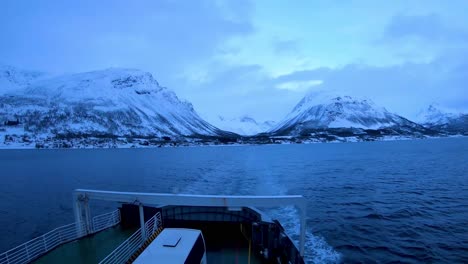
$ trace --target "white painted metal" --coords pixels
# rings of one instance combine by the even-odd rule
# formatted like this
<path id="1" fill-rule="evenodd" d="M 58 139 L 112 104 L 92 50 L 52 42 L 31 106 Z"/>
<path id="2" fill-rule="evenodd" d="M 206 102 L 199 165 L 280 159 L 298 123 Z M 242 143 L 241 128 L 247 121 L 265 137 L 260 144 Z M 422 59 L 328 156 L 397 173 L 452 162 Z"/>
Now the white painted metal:
<path id="1" fill-rule="evenodd" d="M 86 235 L 86 223 L 83 221 L 77 223 L 73 223 L 53 229 L 41 236 L 35 238 L 12 249 L 0 254 L 0 264 L 19 264 L 28 263 L 58 246 L 82 237 Z M 120 222 L 120 212 L 117 210 L 110 213 L 100 215 L 95 217 L 97 224 L 100 228 L 93 232 L 96 232 L 115 225 Z"/>
<path id="2" fill-rule="evenodd" d="M 187 263 L 187 258 L 194 249 L 195 244 L 199 238 L 203 236 L 200 230 L 181 228 L 165 228 L 156 238 L 139 256 L 134 262 L 134 264 L 145 264 L 154 263 L 158 261 L 164 260 L 165 263 L 171 263 L 176 264 L 183 263 Z M 200 260 L 194 260 L 200 263 L 204 260 L 202 255 Z M 203 247 L 203 253 L 206 254 L 206 249 Z"/>
<path id="3" fill-rule="evenodd" d="M 1 254 L 0 255 L 0 264 L 7 264 L 28 263 L 30 262 L 39 256 L 60 245 L 84 236 L 85 234 L 76 232 L 76 224 L 72 223 L 64 226 L 59 227 L 41 236 L 35 238 L 12 249 Z M 84 222 L 80 224 L 84 227 Z"/>
<path id="4" fill-rule="evenodd" d="M 300 211 L 301 224 L 300 233 L 300 255 L 304 256 L 305 235 L 306 225 L 305 217 L 306 215 L 306 201 L 304 197 L 300 195 L 278 196 L 229 196 L 207 195 L 170 194 L 152 193 L 124 192 L 105 191 L 97 190 L 77 189 L 74 193 L 74 197 L 85 197 L 89 199 L 123 202 L 128 203 L 135 203 L 147 205 L 152 205 L 156 206 L 161 205 L 199 206 L 205 206 L 240 207 L 277 207 L 295 205 Z"/>
<path id="5" fill-rule="evenodd" d="M 150 232 L 146 232 L 147 238 L 142 236 L 143 233 L 140 228 L 121 244 L 105 258 L 98 264 L 115 264 L 126 263 L 133 254 L 141 247 L 148 237 L 152 235 L 156 232 L 158 228 L 162 227 L 161 215 L 158 211 L 158 213 L 148 220 L 144 225 L 143 229 L 147 230 L 153 230 Z"/>
<path id="6" fill-rule="evenodd" d="M 82 207 L 79 195 L 75 193 L 73 193 L 73 204 L 72 202 L 74 214 L 75 219 L 76 229 L 77 233 L 81 233 L 83 232 L 83 228 L 81 224 L 82 223 L 83 223 L 82 211 Z"/>
<path id="7" fill-rule="evenodd" d="M 91 234 L 92 232 L 91 216 L 88 199 L 86 199 L 83 201 L 84 217 L 86 225 L 86 232 L 87 234 Z"/>
<path id="8" fill-rule="evenodd" d="M 121 219 L 120 218 L 120 212 L 119 210 L 115 210 L 115 211 L 93 217 L 92 223 L 92 227 L 93 233 L 106 229 L 115 225 L 119 223 Z"/>
<path id="9" fill-rule="evenodd" d="M 145 234 L 151 234 L 146 236 L 148 237 L 152 234 L 154 234 L 157 230 L 158 228 L 162 227 L 162 218 L 160 213 L 157 213 L 154 217 L 153 219 L 149 219 L 145 224 L 144 226 L 145 228 Z"/>

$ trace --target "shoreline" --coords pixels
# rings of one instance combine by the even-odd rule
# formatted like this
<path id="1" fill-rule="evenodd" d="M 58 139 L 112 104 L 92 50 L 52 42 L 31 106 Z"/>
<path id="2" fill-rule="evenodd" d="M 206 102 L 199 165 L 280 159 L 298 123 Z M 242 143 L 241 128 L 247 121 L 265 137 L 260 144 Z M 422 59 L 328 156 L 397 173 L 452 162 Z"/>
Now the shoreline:
<path id="1" fill-rule="evenodd" d="M 448 135 L 446 136 L 430 136 L 420 137 L 398 136 L 385 136 L 368 140 L 360 140 L 354 137 L 342 138 L 337 140 L 323 141 L 312 138 L 308 140 L 294 141 L 293 138 L 278 142 L 236 142 L 230 143 L 208 142 L 177 142 L 177 141 L 153 144 L 145 144 L 146 140 L 140 139 L 135 143 L 126 143 L 118 144 L 109 139 L 108 141 L 93 145 L 94 144 L 72 144 L 65 146 L 58 147 L 56 146 L 65 142 L 58 140 L 51 142 L 52 146 L 48 145 L 37 147 L 37 142 L 32 142 L 28 143 L 22 142 L 13 142 L 9 144 L 4 143 L 0 144 L 0 150 L 31 150 L 54 149 L 146 149 L 192 147 L 230 147 L 253 146 L 282 145 L 300 145 L 317 144 L 330 143 L 334 144 L 343 143 L 381 142 L 383 142 L 417 140 L 428 140 L 454 138 L 464 138 L 468 136 L 464 135 Z M 64 143 L 70 143 L 68 140 Z"/>

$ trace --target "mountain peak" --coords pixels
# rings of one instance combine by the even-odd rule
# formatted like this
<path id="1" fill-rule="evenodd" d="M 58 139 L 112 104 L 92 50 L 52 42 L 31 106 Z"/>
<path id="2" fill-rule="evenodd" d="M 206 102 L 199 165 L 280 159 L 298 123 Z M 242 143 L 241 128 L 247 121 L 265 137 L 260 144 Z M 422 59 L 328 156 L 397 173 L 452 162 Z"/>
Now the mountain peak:
<path id="1" fill-rule="evenodd" d="M 236 133 L 240 135 L 253 135 L 264 132 L 268 131 L 275 123 L 274 121 L 270 121 L 260 122 L 256 120 L 252 117 L 248 115 L 244 115 L 237 118 L 226 118 L 222 116 L 218 116 L 218 117 L 213 123 L 215 126 L 223 130 L 230 131 Z"/>
<path id="2" fill-rule="evenodd" d="M 17 90 L 9 96 L 0 96 L 0 120 L 6 120 L 11 116 L 17 116 L 24 122 L 24 126 L 27 131 L 37 133 L 98 135 L 103 134 L 111 134 L 115 136 L 167 136 L 216 135 L 224 133 L 199 117 L 190 103 L 180 100 L 172 90 L 160 86 L 151 73 L 134 69 L 111 68 L 103 70 L 64 75 L 36 81 Z"/>
<path id="3" fill-rule="evenodd" d="M 160 86 L 158 82 L 154 79 L 151 73 L 133 69 L 113 68 L 103 70 L 86 72 L 68 75 L 64 75 L 35 82 L 26 88 L 26 93 L 33 96 L 60 97 L 68 101 L 73 101 L 86 99 L 113 98 L 120 96 L 135 94 L 143 95 L 160 92 L 167 89 Z M 168 97 L 175 101 L 174 96 L 171 91 L 166 91 Z"/>
<path id="4" fill-rule="evenodd" d="M 446 131 L 453 134 L 465 134 L 468 129 L 468 115 L 464 113 L 454 111 L 440 106 L 439 104 L 433 103 L 419 113 L 417 117 L 418 122 L 429 128 L 439 130 Z"/>
<path id="5" fill-rule="evenodd" d="M 298 111 L 304 110 L 304 109 L 312 107 L 316 105 L 325 104 L 334 104 L 338 106 L 342 104 L 354 105 L 361 104 L 366 104 L 372 107 L 377 107 L 373 101 L 368 98 L 363 98 L 355 97 L 348 95 L 340 95 L 330 92 L 310 92 L 297 104 L 293 110 L 293 112 Z"/>
<path id="6" fill-rule="evenodd" d="M 448 123 L 450 119 L 455 118 L 460 114 L 457 114 L 452 111 L 445 109 L 438 104 L 436 103 L 432 103 L 425 109 L 421 111 L 420 112 L 417 116 L 417 121 L 423 124 L 439 125 L 442 124 Z"/>
<path id="7" fill-rule="evenodd" d="M 328 93 L 310 93 L 304 97 L 287 117 L 275 127 L 271 132 L 292 131 L 299 134 L 309 130 L 329 128 L 348 128 L 371 129 L 377 129 L 399 125 L 402 123 L 412 126 L 417 125 L 395 114 L 388 112 L 385 108 L 378 106 L 371 100 L 367 98 L 358 98 L 347 95 L 339 96 Z"/>

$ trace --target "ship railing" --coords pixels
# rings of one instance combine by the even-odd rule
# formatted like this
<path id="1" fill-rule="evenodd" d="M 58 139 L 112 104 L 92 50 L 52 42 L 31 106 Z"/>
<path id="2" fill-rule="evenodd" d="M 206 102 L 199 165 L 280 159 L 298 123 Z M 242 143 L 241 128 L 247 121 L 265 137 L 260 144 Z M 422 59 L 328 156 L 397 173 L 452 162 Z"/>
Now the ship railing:
<path id="1" fill-rule="evenodd" d="M 100 215 L 93 217 L 92 222 L 92 232 L 95 233 L 116 225 L 120 222 L 121 218 L 119 210 L 115 210 L 115 211 Z"/>
<path id="2" fill-rule="evenodd" d="M 145 232 L 142 231 L 142 228 L 140 228 L 121 244 L 105 258 L 98 264 L 112 263 L 113 264 L 126 263 L 139 248 L 142 247 L 146 240 L 157 232 L 159 228 L 162 228 L 161 214 L 162 213 L 158 212 L 145 223 L 143 228 Z"/>
<path id="3" fill-rule="evenodd" d="M 159 213 L 157 213 L 145 223 L 145 230 L 146 238 L 147 238 L 154 234 L 158 229 L 158 228 L 162 227 L 162 222 L 161 213 L 157 212 Z"/>
<path id="4" fill-rule="evenodd" d="M 58 246 L 81 237 L 86 233 L 77 231 L 77 223 L 73 223 L 63 226 L 59 227 L 48 232 L 1 254 L 0 255 L 0 264 L 11 264 L 28 263 Z M 80 230 L 84 230 L 85 226 L 84 222 L 78 224 L 84 227 Z"/>
<path id="5" fill-rule="evenodd" d="M 44 234 L 5 252 L 0 254 L 0 264 L 18 264 L 29 263 L 57 247 L 68 242 L 75 240 L 87 235 L 86 232 L 86 224 L 84 221 L 78 223 L 76 222 L 56 228 Z M 93 219 L 93 223 L 94 229 L 92 233 L 95 233 L 117 224 L 120 222 L 120 214 L 119 209 L 110 213 L 96 216 Z"/>

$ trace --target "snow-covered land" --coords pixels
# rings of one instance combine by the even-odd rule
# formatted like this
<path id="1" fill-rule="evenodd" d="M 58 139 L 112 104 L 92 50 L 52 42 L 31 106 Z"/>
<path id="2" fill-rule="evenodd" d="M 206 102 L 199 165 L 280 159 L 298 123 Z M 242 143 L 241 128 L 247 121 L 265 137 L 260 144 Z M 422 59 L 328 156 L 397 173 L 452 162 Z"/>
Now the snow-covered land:
<path id="1" fill-rule="evenodd" d="M 0 66 L 0 148 L 66 148 L 174 146 L 232 144 L 278 144 L 328 142 L 346 142 L 436 137 L 440 136 L 467 135 L 468 127 L 468 115 L 462 114 L 446 113 L 431 106 L 423 115 L 425 121 L 418 124 L 378 106 L 368 99 L 322 94 L 307 94 L 281 122 L 259 122 L 248 116 L 230 119 L 221 117 L 214 121 L 214 126 L 202 119 L 196 112 L 191 103 L 179 99 L 173 91 L 160 85 L 150 73 L 133 69 L 110 68 L 105 70 L 52 77 L 39 72 L 26 71 L 6 66 Z"/>
<path id="2" fill-rule="evenodd" d="M 385 108 L 378 106 L 369 99 L 357 98 L 349 96 L 341 96 L 311 93 L 304 97 L 288 115 L 280 122 L 270 132 L 277 135 L 306 135 L 318 130 L 331 130 L 344 129 L 353 130 L 358 132 L 364 130 L 372 130 L 395 129 L 400 131 L 413 132 L 421 132 L 425 129 L 422 126 L 396 114 L 389 112 Z"/>
<path id="3" fill-rule="evenodd" d="M 249 116 L 245 115 L 245 116 L 237 118 L 227 118 L 220 116 L 216 119 L 211 122 L 212 124 L 221 129 L 226 131 L 230 131 L 236 133 L 240 135 L 254 135 L 265 132 L 269 130 L 275 125 L 275 121 L 266 121 L 260 122 Z"/>
<path id="4" fill-rule="evenodd" d="M 44 77 L 46 74 L 39 72 L 22 70 L 11 66 L 0 65 L 0 96 L 17 90 L 22 87 L 25 87 L 38 80 Z"/>
<path id="5" fill-rule="evenodd" d="M 198 116 L 190 103 L 179 99 L 173 91 L 167 88 L 160 86 L 150 73 L 131 69 L 113 69 L 68 75 L 47 79 L 38 80 L 24 77 L 29 75 L 16 72 L 15 76 L 24 76 L 20 78 L 10 78 L 8 83 L 19 84 L 6 86 L 10 88 L 8 92 L 0 96 L 0 119 L 4 125 L 0 130 L 4 133 L 10 133 L 13 127 L 16 135 L 19 126 L 23 128 L 23 134 L 30 138 L 46 138 L 52 136 L 63 138 L 92 137 L 106 137 L 161 138 L 168 137 L 173 138 L 211 136 L 211 137 L 232 135 L 211 125 Z"/>
<path id="6" fill-rule="evenodd" d="M 457 134 L 468 135 L 468 114 L 464 113 L 456 112 L 452 110 L 445 109 L 436 104 L 432 104 L 426 109 L 422 110 L 418 116 L 418 122 L 428 128 L 445 132 L 452 134 Z"/>

